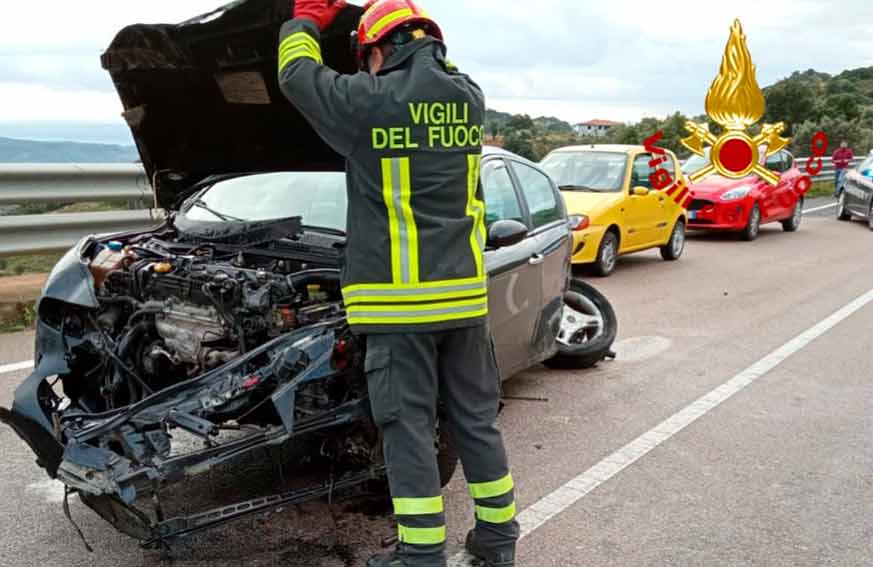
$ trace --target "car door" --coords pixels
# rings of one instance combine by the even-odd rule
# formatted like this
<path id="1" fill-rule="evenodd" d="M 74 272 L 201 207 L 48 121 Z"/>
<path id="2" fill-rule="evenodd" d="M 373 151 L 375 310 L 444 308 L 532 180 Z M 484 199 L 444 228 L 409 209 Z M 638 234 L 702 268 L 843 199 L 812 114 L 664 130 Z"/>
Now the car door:
<path id="1" fill-rule="evenodd" d="M 871 178 L 865 177 L 864 173 L 869 171 L 873 164 L 873 157 L 864 160 L 859 166 L 845 173 L 844 188 L 846 199 L 846 207 L 854 214 L 866 216 L 870 210 L 869 205 L 873 188 L 871 184 Z"/>
<path id="2" fill-rule="evenodd" d="M 785 192 L 785 180 L 781 177 L 784 170 L 782 151 L 775 154 L 765 158 L 764 167 L 779 176 L 779 181 L 774 185 L 767 182 L 762 179 L 758 181 L 758 189 L 760 193 L 759 204 L 762 217 L 762 222 L 766 222 L 786 217 L 785 206 L 780 200 L 780 196 Z"/>
<path id="3" fill-rule="evenodd" d="M 653 190 L 650 180 L 651 168 L 649 163 L 653 158 L 651 153 L 637 154 L 632 163 L 631 176 L 626 199 L 625 216 L 627 223 L 627 235 L 626 240 L 627 248 L 637 248 L 650 245 L 656 240 L 656 226 L 660 217 L 661 205 L 658 197 L 664 195 Z M 644 196 L 633 195 L 633 190 L 636 186 L 647 189 L 651 192 Z"/>
<path id="4" fill-rule="evenodd" d="M 535 332 L 538 322 L 541 298 L 540 268 L 530 263 L 537 258 L 538 244 L 536 235 L 528 235 L 520 244 L 494 250 L 486 248 L 485 261 L 489 277 L 489 320 L 498 366 L 502 379 L 506 379 L 514 373 L 527 367 L 535 349 Z M 527 210 L 522 201 L 507 162 L 501 157 L 487 157 L 483 160 L 481 176 L 485 201 L 487 228 L 499 220 L 516 220 L 530 227 Z"/>
<path id="5" fill-rule="evenodd" d="M 531 268 L 538 268 L 541 285 L 539 315 L 534 337 L 534 351 L 529 363 L 537 363 L 552 353 L 560 326 L 564 296 L 569 281 L 572 244 L 571 232 L 568 225 L 564 202 L 555 184 L 547 174 L 530 164 L 513 159 L 510 163 L 531 219 L 531 236 L 536 239 L 536 255 L 530 260 Z"/>
<path id="6" fill-rule="evenodd" d="M 780 182 L 776 189 L 776 194 L 778 203 L 781 210 L 780 218 L 788 218 L 793 214 L 794 208 L 797 204 L 799 196 L 795 190 L 795 186 L 798 180 L 803 174 L 797 167 L 795 157 L 789 152 L 784 150 L 780 152 Z"/>

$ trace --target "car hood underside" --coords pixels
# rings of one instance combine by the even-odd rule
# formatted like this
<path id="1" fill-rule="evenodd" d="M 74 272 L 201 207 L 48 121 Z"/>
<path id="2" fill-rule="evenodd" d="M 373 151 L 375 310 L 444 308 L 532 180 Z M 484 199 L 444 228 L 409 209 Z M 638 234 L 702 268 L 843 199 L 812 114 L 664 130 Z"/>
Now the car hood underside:
<path id="1" fill-rule="evenodd" d="M 293 170 L 342 170 L 344 161 L 324 143 L 280 91 L 277 78 L 279 28 L 293 15 L 288 0 L 237 0 L 213 12 L 179 24 L 131 25 L 120 31 L 102 57 L 102 66 L 109 71 L 125 109 L 124 116 L 132 133 L 146 171 L 155 188 L 159 207 L 171 208 L 182 191 L 210 175 Z M 361 8 L 349 5 L 322 37 L 324 63 L 343 73 L 356 72 L 355 62 L 350 49 L 349 36 L 360 16 Z"/>

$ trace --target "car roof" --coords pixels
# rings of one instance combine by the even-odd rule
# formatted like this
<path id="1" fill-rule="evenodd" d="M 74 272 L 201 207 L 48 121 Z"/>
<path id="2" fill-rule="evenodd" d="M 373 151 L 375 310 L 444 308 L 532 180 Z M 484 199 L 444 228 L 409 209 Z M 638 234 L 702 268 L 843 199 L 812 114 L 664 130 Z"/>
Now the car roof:
<path id="1" fill-rule="evenodd" d="M 586 145 L 567 146 L 553 150 L 553 153 L 587 152 L 594 151 L 621 153 L 629 154 L 638 151 L 645 151 L 645 147 L 641 145 L 611 144 L 590 144 Z"/>
<path id="2" fill-rule="evenodd" d="M 538 169 L 540 166 L 534 162 L 524 157 L 508 151 L 500 147 L 495 146 L 485 145 L 482 150 L 483 157 L 498 156 L 509 157 Z"/>

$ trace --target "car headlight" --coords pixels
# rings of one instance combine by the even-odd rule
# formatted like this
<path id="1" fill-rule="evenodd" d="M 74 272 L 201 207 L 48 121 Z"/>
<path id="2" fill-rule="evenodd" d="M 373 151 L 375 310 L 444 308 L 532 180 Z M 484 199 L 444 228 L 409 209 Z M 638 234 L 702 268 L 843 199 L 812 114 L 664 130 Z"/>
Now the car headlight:
<path id="1" fill-rule="evenodd" d="M 742 187 L 735 189 L 733 189 L 723 194 L 720 199 L 722 201 L 732 201 L 741 199 L 746 197 L 751 191 L 752 187 L 748 186 L 746 187 Z"/>

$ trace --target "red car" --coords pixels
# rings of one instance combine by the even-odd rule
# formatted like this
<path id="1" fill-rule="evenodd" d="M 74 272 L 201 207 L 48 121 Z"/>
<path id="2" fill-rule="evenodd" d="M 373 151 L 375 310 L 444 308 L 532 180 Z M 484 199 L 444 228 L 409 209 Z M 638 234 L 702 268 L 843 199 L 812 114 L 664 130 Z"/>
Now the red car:
<path id="1" fill-rule="evenodd" d="M 728 231 L 738 233 L 743 240 L 751 241 L 757 238 L 761 224 L 781 221 L 784 231 L 793 232 L 799 228 L 802 219 L 803 193 L 796 190 L 795 184 L 803 175 L 795 163 L 795 158 L 788 152 L 783 150 L 762 161 L 763 165 L 781 176 L 778 184 L 773 186 L 754 174 L 741 179 L 730 179 L 715 174 L 691 185 L 692 199 L 688 212 L 688 229 Z M 686 162 L 683 168 L 688 175 L 709 164 L 709 153 L 706 157 L 694 156 Z"/>

